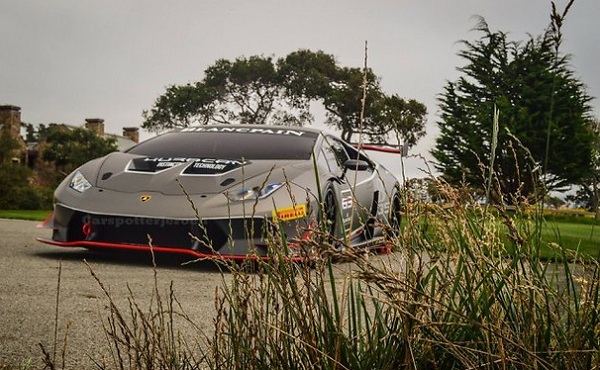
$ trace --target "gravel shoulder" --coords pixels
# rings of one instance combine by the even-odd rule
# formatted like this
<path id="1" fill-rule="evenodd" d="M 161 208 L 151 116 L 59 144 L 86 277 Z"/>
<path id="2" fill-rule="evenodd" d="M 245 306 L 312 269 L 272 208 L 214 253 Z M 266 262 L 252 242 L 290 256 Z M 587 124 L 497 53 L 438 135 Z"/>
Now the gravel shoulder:
<path id="1" fill-rule="evenodd" d="M 57 323 L 57 360 L 61 360 L 60 354 L 66 333 L 66 368 L 93 368 L 92 358 L 98 360 L 109 355 L 108 344 L 103 325 L 110 313 L 107 298 L 84 262 L 86 261 L 110 293 L 116 305 L 128 312 L 129 288 L 133 292 L 137 303 L 142 307 L 148 307 L 155 287 L 151 256 L 147 254 L 133 253 L 100 253 L 77 248 L 64 248 L 49 246 L 36 241 L 35 237 L 48 237 L 51 231 L 36 228 L 36 222 L 28 221 L 0 219 L 0 367 L 9 365 L 18 366 L 30 363 L 32 368 L 42 368 L 42 354 L 40 343 L 53 355 L 55 327 Z M 183 309 L 202 330 L 211 331 L 214 306 L 215 289 L 222 285 L 224 277 L 213 263 L 208 261 L 181 266 L 186 257 L 161 257 L 157 259 L 158 290 L 166 296 L 171 285 Z M 60 268 L 60 291 L 58 288 Z M 59 298 L 57 311 L 57 293 Z"/>

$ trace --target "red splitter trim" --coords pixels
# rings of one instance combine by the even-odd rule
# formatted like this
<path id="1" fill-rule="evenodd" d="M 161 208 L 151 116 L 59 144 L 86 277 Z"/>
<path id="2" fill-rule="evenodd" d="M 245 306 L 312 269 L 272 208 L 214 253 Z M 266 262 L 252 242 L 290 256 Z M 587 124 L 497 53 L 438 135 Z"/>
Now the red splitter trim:
<path id="1" fill-rule="evenodd" d="M 36 238 L 37 241 L 51 245 L 63 247 L 72 247 L 107 248 L 134 251 L 148 251 L 152 250 L 161 253 L 169 253 L 190 255 L 199 259 L 216 259 L 236 261 L 245 261 L 260 260 L 267 261 L 272 258 L 265 256 L 237 255 L 223 254 L 211 254 L 201 253 L 190 249 L 159 246 L 152 246 L 152 249 L 148 246 L 131 244 L 114 243 L 87 241 L 61 242 L 43 238 Z M 304 260 L 302 257 L 287 257 L 291 261 L 296 262 L 300 262 Z"/>

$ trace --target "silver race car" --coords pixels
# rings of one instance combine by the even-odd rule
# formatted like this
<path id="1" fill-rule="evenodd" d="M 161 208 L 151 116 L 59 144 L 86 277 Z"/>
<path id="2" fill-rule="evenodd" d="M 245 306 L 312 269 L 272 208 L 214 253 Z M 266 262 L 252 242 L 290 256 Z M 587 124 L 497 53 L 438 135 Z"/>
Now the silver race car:
<path id="1" fill-rule="evenodd" d="M 66 247 L 111 248 L 147 250 L 151 247 L 158 252 L 186 253 L 200 258 L 251 259 L 267 259 L 275 253 L 297 259 L 305 258 L 306 248 L 321 244 L 342 248 L 384 248 L 388 236 L 399 230 L 401 210 L 398 179 L 382 166 L 348 143 L 316 129 L 277 126 L 223 125 L 191 127 L 163 134 L 144 141 L 124 152 L 116 152 L 88 162 L 69 175 L 56 189 L 54 212 L 42 226 L 53 229 L 51 239 L 38 239 L 49 244 Z"/>

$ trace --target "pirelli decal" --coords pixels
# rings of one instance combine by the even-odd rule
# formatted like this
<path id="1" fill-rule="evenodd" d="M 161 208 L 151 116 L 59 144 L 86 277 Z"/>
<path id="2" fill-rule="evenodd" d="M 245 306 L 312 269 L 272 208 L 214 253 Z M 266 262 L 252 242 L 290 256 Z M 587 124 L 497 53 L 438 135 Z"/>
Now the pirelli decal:
<path id="1" fill-rule="evenodd" d="M 302 204 L 291 207 L 273 210 L 272 212 L 272 216 L 274 220 L 288 221 L 297 219 L 305 217 L 307 214 L 307 209 L 306 204 Z"/>

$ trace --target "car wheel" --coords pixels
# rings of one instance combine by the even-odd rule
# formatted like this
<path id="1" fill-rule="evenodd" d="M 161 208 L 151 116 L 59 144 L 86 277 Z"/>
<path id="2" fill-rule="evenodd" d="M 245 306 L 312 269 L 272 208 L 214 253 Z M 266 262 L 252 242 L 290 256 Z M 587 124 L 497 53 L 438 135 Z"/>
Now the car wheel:
<path id="1" fill-rule="evenodd" d="M 366 240 L 370 240 L 374 238 L 375 234 L 375 227 L 377 223 L 378 204 L 379 198 L 379 191 L 376 191 L 374 194 L 370 212 L 369 217 L 365 223 L 363 230 L 364 236 Z"/>
<path id="2" fill-rule="evenodd" d="M 402 200 L 399 192 L 397 190 L 393 195 L 390 209 L 390 213 L 389 224 L 391 231 L 391 237 L 398 237 L 401 231 L 402 211 Z"/>
<path id="3" fill-rule="evenodd" d="M 333 245 L 337 235 L 337 226 L 339 218 L 339 208 L 337 202 L 337 197 L 333 186 L 328 186 L 323 199 L 323 220 L 324 224 L 323 227 L 326 234 L 324 239 Z"/>

